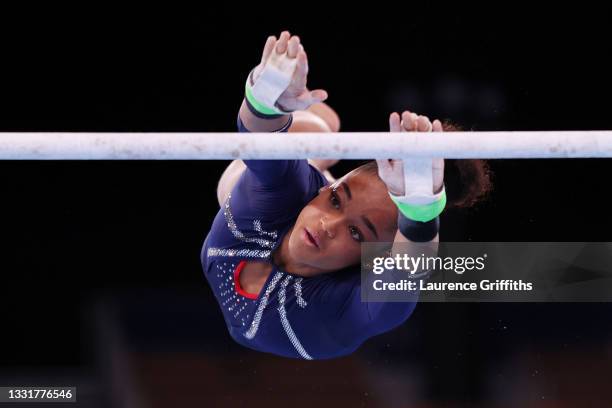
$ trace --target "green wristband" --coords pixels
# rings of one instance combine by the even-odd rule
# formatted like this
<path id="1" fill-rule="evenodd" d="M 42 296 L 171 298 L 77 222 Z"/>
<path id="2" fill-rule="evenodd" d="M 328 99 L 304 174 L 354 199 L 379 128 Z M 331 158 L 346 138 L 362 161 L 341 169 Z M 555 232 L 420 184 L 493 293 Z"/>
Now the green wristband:
<path id="1" fill-rule="evenodd" d="M 401 213 L 406 217 L 414 221 L 425 222 L 431 221 L 440 215 L 444 209 L 447 201 L 445 191 L 443 191 L 439 200 L 427 205 L 413 205 L 401 202 L 396 198 L 392 196 L 391 197 Z"/>
<path id="2" fill-rule="evenodd" d="M 263 115 L 275 116 L 283 113 L 282 112 L 268 107 L 259 102 L 252 94 L 252 90 L 248 83 L 245 86 L 245 96 L 247 100 L 255 110 Z"/>

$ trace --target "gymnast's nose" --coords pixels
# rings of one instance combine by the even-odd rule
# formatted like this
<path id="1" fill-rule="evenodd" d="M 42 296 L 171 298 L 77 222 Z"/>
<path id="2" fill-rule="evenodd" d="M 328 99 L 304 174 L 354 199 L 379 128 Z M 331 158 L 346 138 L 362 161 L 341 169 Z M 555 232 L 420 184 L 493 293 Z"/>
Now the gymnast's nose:
<path id="1" fill-rule="evenodd" d="M 321 223 L 321 227 L 324 233 L 325 237 L 332 239 L 336 236 L 337 230 L 340 223 L 342 222 L 341 217 L 337 217 L 323 216 L 320 221 Z"/>

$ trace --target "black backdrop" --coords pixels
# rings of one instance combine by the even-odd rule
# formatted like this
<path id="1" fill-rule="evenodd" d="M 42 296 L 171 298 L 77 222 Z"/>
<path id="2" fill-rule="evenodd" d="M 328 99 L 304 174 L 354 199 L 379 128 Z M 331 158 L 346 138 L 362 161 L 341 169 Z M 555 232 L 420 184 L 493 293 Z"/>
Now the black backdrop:
<path id="1" fill-rule="evenodd" d="M 254 3 L 196 10 L 143 7 L 137 10 L 111 9 L 45 8 L 3 12 L 0 43 L 0 131 L 234 131 L 245 75 L 257 61 L 266 36 L 286 28 L 300 35 L 310 58 L 310 86 L 328 89 L 331 104 L 341 115 L 344 131 L 384 131 L 390 110 L 413 109 L 433 117 L 449 118 L 471 130 L 591 130 L 612 128 L 609 97 L 611 89 L 610 72 L 609 12 L 572 6 L 538 11 L 514 5 L 470 8 L 461 5 L 442 7 L 406 5 L 348 6 L 342 11 L 307 3 L 284 7 L 261 18 Z M 4 371 L 23 367 L 86 366 L 92 362 L 89 329 L 82 307 L 99 291 L 121 292 L 146 288 L 190 288 L 210 297 L 199 268 L 199 249 L 216 209 L 215 183 L 227 162 L 216 161 L 188 162 L 0 162 L 1 198 L 0 315 L 3 327 L 0 363 Z M 492 162 L 496 188 L 490 200 L 474 210 L 448 211 L 443 217 L 442 240 L 523 241 L 609 241 L 612 222 L 607 201 L 611 161 L 595 160 L 504 160 Z M 452 305 L 468 314 L 475 367 L 491 358 L 499 343 L 529 336 L 535 347 L 543 349 L 609 336 L 610 331 L 601 315 L 611 311 L 609 305 L 483 305 Z M 423 305 L 415 317 L 426 323 L 430 313 L 445 313 L 447 305 Z M 514 331 L 501 336 L 495 327 L 501 319 Z M 336 169 L 339 174 L 355 163 L 344 163 Z"/>

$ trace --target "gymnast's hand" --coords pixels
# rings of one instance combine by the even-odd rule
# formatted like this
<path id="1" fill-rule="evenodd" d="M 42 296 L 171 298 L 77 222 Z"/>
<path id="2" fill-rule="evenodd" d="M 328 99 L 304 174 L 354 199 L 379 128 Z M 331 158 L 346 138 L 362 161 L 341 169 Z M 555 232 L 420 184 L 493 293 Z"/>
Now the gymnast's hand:
<path id="1" fill-rule="evenodd" d="M 389 120 L 390 132 L 411 132 L 415 131 L 422 132 L 443 132 L 441 121 L 435 119 L 432 125 L 428 117 L 415 114 L 408 111 L 404 111 L 400 120 L 400 115 L 394 112 L 390 116 Z M 403 164 L 401 160 L 377 160 L 379 177 L 385 182 L 389 191 L 396 196 L 403 196 L 405 193 Z M 433 192 L 437 193 L 443 188 L 444 166 L 444 159 L 433 159 Z"/>
<path id="2" fill-rule="evenodd" d="M 325 101 L 328 96 L 326 91 L 321 89 L 310 91 L 307 88 L 308 62 L 306 54 L 298 36 L 291 36 L 288 31 L 283 31 L 277 41 L 275 36 L 268 37 L 263 52 L 261 62 L 255 69 L 253 73 L 253 81 L 256 82 L 270 56 L 273 52 L 281 55 L 286 53 L 288 58 L 293 59 L 297 59 L 296 67 L 290 83 L 286 90 L 281 94 L 277 101 L 278 105 L 285 111 L 305 110 L 314 104 Z"/>

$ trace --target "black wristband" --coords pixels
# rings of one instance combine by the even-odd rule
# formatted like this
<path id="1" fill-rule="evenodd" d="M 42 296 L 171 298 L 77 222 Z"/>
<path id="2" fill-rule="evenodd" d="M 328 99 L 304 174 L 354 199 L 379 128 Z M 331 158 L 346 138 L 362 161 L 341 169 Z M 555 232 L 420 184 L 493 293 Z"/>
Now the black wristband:
<path id="1" fill-rule="evenodd" d="M 284 114 L 276 114 L 270 115 L 264 114 L 256 110 L 249 101 L 246 97 L 244 99 L 247 106 L 250 112 L 255 116 L 261 119 L 269 120 L 281 118 L 279 117 L 287 116 Z"/>
<path id="2" fill-rule="evenodd" d="M 287 123 L 281 128 L 277 130 L 276 130 L 273 132 L 279 133 L 284 132 L 288 132 L 288 130 L 292 124 L 293 122 L 293 115 L 291 114 L 289 114 L 289 119 Z"/>
<path id="3" fill-rule="evenodd" d="M 409 240 L 415 242 L 428 242 L 434 239 L 439 230 L 439 217 L 427 222 L 421 222 L 412 220 L 406 217 L 400 212 L 398 212 L 398 228 L 402 235 Z"/>
<path id="4" fill-rule="evenodd" d="M 289 115 L 289 118 L 286 124 L 285 124 L 279 129 L 269 132 L 272 133 L 276 133 L 287 132 L 291 125 L 292 125 L 293 119 L 293 115 Z M 244 132 L 251 133 L 251 130 L 247 129 L 239 115 L 238 114 L 237 121 L 237 125 L 239 132 L 243 133 Z"/>

